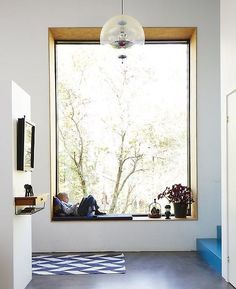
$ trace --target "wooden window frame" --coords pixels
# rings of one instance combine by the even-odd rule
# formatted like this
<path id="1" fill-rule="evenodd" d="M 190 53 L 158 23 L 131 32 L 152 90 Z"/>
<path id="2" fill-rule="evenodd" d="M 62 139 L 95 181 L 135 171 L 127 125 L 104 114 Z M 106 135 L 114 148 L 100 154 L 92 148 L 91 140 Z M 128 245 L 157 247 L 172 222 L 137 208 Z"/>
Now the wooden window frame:
<path id="1" fill-rule="evenodd" d="M 197 189 L 198 185 L 197 172 L 197 27 L 145 27 L 144 29 L 146 41 L 189 41 L 190 45 L 189 74 L 190 74 L 189 81 L 189 88 L 190 98 L 189 105 L 190 117 L 189 121 L 190 155 L 190 180 L 193 197 L 195 201 L 191 206 L 191 216 L 185 220 L 198 220 L 198 198 Z M 50 179 L 51 201 L 51 208 L 53 205 L 53 197 L 56 193 L 56 133 L 55 129 L 56 125 L 56 120 L 55 85 L 55 42 L 60 40 L 61 41 L 99 41 L 101 28 L 97 27 L 82 27 L 78 28 L 72 27 L 62 27 L 58 28 L 53 27 L 48 29 L 49 45 L 49 75 L 50 123 Z"/>

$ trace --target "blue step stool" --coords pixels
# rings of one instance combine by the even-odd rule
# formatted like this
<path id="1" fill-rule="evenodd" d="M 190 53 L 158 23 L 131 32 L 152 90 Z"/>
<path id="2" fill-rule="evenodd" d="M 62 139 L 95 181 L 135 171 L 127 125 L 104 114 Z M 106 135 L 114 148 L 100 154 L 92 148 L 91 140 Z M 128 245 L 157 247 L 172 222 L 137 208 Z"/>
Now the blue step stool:
<path id="1" fill-rule="evenodd" d="M 220 240 L 221 240 L 221 226 L 217 226 L 217 239 Z"/>
<path id="2" fill-rule="evenodd" d="M 213 269 L 217 272 L 221 274 L 222 269 L 221 266 L 222 262 L 221 247 L 221 226 L 217 226 L 217 238 L 209 238 L 197 239 L 197 251 L 204 261 Z"/>

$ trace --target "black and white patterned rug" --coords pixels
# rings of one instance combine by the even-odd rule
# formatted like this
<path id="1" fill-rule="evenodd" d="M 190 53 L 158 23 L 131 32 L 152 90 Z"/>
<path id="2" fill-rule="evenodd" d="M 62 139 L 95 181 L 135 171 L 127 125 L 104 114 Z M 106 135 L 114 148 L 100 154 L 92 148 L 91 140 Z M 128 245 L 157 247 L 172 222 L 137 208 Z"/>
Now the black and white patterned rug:
<path id="1" fill-rule="evenodd" d="M 126 270 L 125 265 L 124 253 L 105 253 L 103 254 L 92 254 L 70 255 L 59 256 L 53 255 L 48 255 L 34 256 L 32 259 L 32 268 L 33 274 L 40 275 L 67 275 L 88 274 L 92 274 L 125 273 Z"/>

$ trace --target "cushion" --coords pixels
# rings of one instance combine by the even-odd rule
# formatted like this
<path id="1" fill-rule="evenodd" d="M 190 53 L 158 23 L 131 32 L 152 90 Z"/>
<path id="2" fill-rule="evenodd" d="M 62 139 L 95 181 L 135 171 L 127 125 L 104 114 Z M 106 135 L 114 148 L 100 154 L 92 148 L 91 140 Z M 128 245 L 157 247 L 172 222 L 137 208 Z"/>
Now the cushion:
<path id="1" fill-rule="evenodd" d="M 59 216 L 64 215 L 62 208 L 62 204 L 59 198 L 55 197 L 53 197 L 53 215 L 55 216 Z"/>

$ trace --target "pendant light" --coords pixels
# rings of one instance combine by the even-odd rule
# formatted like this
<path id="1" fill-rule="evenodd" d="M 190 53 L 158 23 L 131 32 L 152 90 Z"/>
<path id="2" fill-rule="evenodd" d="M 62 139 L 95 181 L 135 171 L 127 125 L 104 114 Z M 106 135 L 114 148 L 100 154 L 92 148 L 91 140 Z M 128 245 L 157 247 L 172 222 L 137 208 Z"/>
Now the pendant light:
<path id="1" fill-rule="evenodd" d="M 139 22 L 134 18 L 130 16 L 124 14 L 124 0 L 121 0 L 121 9 L 122 15 L 115 16 L 108 20 L 104 25 L 101 31 L 100 38 L 100 44 L 106 45 L 110 45 L 114 48 L 119 49 L 123 48 L 123 49 L 131 47 L 134 45 L 143 45 L 145 41 L 145 37 L 143 28 Z"/>

